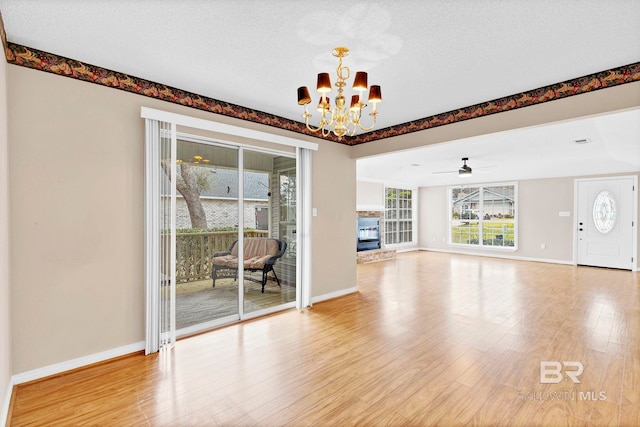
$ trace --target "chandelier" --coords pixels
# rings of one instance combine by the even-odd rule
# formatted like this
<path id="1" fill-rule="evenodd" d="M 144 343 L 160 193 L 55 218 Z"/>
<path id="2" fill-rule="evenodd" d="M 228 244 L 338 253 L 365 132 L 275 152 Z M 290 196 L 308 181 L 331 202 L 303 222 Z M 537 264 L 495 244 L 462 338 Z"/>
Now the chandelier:
<path id="1" fill-rule="evenodd" d="M 367 89 L 367 73 L 362 71 L 356 72 L 353 85 L 353 90 L 359 93 L 351 96 L 351 101 L 348 105 L 343 91 L 350 76 L 350 70 L 347 66 L 343 66 L 343 58 L 349 54 L 349 49 L 345 47 L 336 47 L 332 53 L 340 61 L 336 70 L 337 78 L 335 85 L 339 91 L 335 99 L 335 106 L 331 106 L 328 94 L 331 90 L 331 85 L 329 73 L 319 73 L 317 77 L 317 92 L 321 95 L 317 109 L 321 116 L 320 122 L 317 128 L 313 128 L 309 123 L 309 118 L 313 116 L 308 111 L 306 105 L 312 102 L 308 88 L 304 86 L 298 88 L 298 104 L 306 106 L 303 115 L 307 129 L 313 132 L 321 132 L 322 136 L 327 137 L 332 131 L 340 139 L 345 135 L 353 136 L 358 129 L 365 131 L 372 130 L 375 125 L 377 116 L 376 105 L 382 101 L 380 85 L 370 85 L 367 102 L 372 104 L 372 110 L 369 114 L 372 118 L 370 127 L 364 127 L 361 121 L 363 109 L 368 106 L 363 99 L 363 94 Z"/>

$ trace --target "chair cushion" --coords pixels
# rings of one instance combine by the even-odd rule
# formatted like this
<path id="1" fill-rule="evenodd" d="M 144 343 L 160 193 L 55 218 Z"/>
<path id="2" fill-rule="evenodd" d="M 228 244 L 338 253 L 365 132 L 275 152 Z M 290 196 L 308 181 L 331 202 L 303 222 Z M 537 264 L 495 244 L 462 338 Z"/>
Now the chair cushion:
<path id="1" fill-rule="evenodd" d="M 244 260 L 256 257 L 261 257 L 266 255 L 273 256 L 277 255 L 279 251 L 278 243 L 275 239 L 269 238 L 246 238 L 244 241 Z M 238 246 L 237 244 L 232 248 L 231 255 L 236 256 L 238 255 Z"/>
<path id="2" fill-rule="evenodd" d="M 261 269 L 265 267 L 266 261 L 273 255 L 266 255 L 262 256 L 258 256 L 249 258 L 244 260 L 243 265 L 245 269 Z"/>
<path id="3" fill-rule="evenodd" d="M 213 259 L 213 265 L 230 267 L 235 268 L 238 266 L 237 259 L 237 257 L 233 255 L 223 255 L 225 256 L 221 256 L 215 257 Z"/>

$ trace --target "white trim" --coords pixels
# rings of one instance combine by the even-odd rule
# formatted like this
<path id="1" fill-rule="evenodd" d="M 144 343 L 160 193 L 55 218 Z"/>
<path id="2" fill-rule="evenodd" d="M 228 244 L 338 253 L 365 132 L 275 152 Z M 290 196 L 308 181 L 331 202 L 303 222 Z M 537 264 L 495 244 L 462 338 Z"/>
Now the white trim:
<path id="1" fill-rule="evenodd" d="M 244 164 L 245 148 L 240 146 L 237 156 L 238 194 L 238 200 L 237 205 L 238 211 L 237 218 L 237 254 L 244 254 L 244 217 L 245 213 L 244 208 Z M 238 263 L 237 269 L 238 303 L 238 313 L 240 320 L 245 320 L 244 306 L 245 278 L 243 264 Z"/>
<path id="2" fill-rule="evenodd" d="M 170 211 L 170 238 L 169 259 L 171 260 L 169 264 L 170 278 L 169 282 L 170 300 L 170 304 L 169 323 L 170 327 L 169 334 L 169 346 L 173 347 L 176 342 L 176 271 L 177 247 L 176 249 L 177 237 L 177 205 L 176 201 L 177 189 L 177 164 L 175 160 L 177 157 L 177 126 L 174 122 L 170 124 L 171 134 L 170 150 L 171 154 L 170 158 L 171 164 L 170 182 L 171 188 Z M 163 318 L 161 313 L 160 319 Z"/>
<path id="3" fill-rule="evenodd" d="M 160 282 L 159 271 L 156 264 L 156 260 L 160 259 L 160 246 L 157 235 L 157 231 L 160 227 L 159 220 L 160 191 L 159 182 L 159 166 L 160 134 L 159 123 L 150 119 L 145 119 L 145 184 L 144 198 L 145 202 L 144 263 L 145 273 L 144 277 L 145 287 L 145 338 L 146 342 L 145 353 L 149 354 L 157 351 L 159 347 L 159 288 L 152 285 Z"/>
<path id="4" fill-rule="evenodd" d="M 395 249 L 396 251 L 396 253 L 405 253 L 412 252 L 416 251 L 421 250 L 417 245 L 409 245 L 411 246 L 397 248 L 389 247 L 385 248 L 388 249 Z"/>
<path id="5" fill-rule="evenodd" d="M 270 314 L 284 311 L 289 309 L 296 308 L 296 304 L 295 300 L 290 302 L 286 303 L 275 306 L 269 307 L 262 309 L 248 312 L 244 314 L 243 320 L 247 320 L 261 317 Z"/>
<path id="6" fill-rule="evenodd" d="M 312 287 L 312 223 L 313 219 L 312 212 L 312 152 L 299 148 L 297 151 L 298 166 L 297 177 L 298 182 L 302 184 L 297 186 L 298 195 L 297 193 L 298 211 L 297 213 L 298 229 L 303 232 L 298 234 L 298 244 L 301 251 L 298 256 L 298 262 L 296 268 L 296 279 L 300 286 L 297 286 L 296 293 L 297 309 L 301 308 L 311 306 L 313 302 L 311 297 Z"/>
<path id="7" fill-rule="evenodd" d="M 513 260 L 525 261 L 540 262 L 557 264 L 570 265 L 575 265 L 570 261 L 566 261 L 560 260 L 539 258 L 527 257 L 504 255 L 494 253 L 482 252 L 473 252 L 450 250 L 445 249 L 427 248 L 422 248 L 422 247 L 417 250 L 424 251 L 429 251 L 442 253 L 446 253 L 466 255 L 497 258 Z"/>
<path id="8" fill-rule="evenodd" d="M 271 149 L 243 143 L 217 138 L 194 135 L 182 132 L 177 132 L 177 136 L 180 141 L 186 142 L 190 142 L 212 146 L 238 150 L 241 148 L 249 149 L 252 151 L 278 156 L 294 158 L 296 153 L 285 151 L 281 149 Z M 265 172 L 261 170 L 247 169 L 244 171 L 261 172 Z"/>
<path id="9" fill-rule="evenodd" d="M 509 246 L 498 246 L 482 245 L 484 246 L 470 244 L 458 243 L 448 243 L 448 246 L 453 247 L 468 248 L 474 250 L 492 250 L 502 252 L 515 252 L 519 249 Z"/>
<path id="10" fill-rule="evenodd" d="M 142 106 L 141 109 L 141 117 L 172 123 L 182 126 L 200 129 L 262 141 L 271 142 L 288 146 L 313 150 L 318 150 L 318 144 L 269 133 L 221 123 L 197 118 L 150 108 Z"/>
<path id="11" fill-rule="evenodd" d="M 8 424 L 8 416 L 11 399 L 14 385 L 13 378 L 10 378 L 7 386 L 7 390 L 5 396 L 5 400 L 3 404 L 2 411 L 0 414 L 0 426 L 4 427 L 4 426 Z"/>
<path id="12" fill-rule="evenodd" d="M 201 194 L 200 198 L 206 200 L 230 201 L 237 201 L 238 199 L 239 198 L 233 197 L 226 197 L 206 196 L 202 196 Z M 261 202 L 268 203 L 269 199 L 246 198 L 243 200 L 247 201 L 256 202 Z M 183 195 L 178 194 L 177 196 L 176 194 L 176 199 L 184 199 Z M 165 195 L 161 195 L 162 198 L 167 198 L 171 196 Z"/>
<path id="13" fill-rule="evenodd" d="M 348 288 L 322 295 L 311 298 L 312 303 L 316 303 L 343 296 L 351 294 L 358 292 L 357 287 Z"/>
<path id="14" fill-rule="evenodd" d="M 383 205 L 357 205 L 356 207 L 356 211 L 385 211 L 385 206 Z"/>
<path id="15" fill-rule="evenodd" d="M 11 381 L 14 385 L 43 378 L 89 365 L 95 363 L 101 362 L 118 357 L 141 351 L 145 349 L 145 341 L 135 343 L 115 348 L 98 353 L 70 360 L 17 374 L 12 376 Z"/>

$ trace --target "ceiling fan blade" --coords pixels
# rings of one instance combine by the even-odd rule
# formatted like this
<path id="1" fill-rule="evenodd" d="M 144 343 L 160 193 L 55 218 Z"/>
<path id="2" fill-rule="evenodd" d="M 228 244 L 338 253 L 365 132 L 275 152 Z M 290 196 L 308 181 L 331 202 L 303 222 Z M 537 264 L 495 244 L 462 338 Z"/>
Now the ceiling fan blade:
<path id="1" fill-rule="evenodd" d="M 455 170 L 457 171 L 437 171 L 431 173 L 433 174 L 443 174 L 458 173 L 459 171 Z"/>

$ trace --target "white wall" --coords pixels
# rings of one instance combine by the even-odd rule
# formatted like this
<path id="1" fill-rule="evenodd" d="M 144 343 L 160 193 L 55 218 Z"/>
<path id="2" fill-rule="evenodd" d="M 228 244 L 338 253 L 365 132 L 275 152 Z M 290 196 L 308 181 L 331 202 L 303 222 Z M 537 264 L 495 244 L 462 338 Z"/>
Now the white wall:
<path id="1" fill-rule="evenodd" d="M 363 181 L 359 180 L 356 184 L 356 210 L 384 210 L 385 206 L 384 197 L 384 184 L 375 182 Z"/>
<path id="2" fill-rule="evenodd" d="M 2 411 L 0 415 L 0 425 L 4 424 L 10 396 L 11 362 L 10 303 L 9 268 L 9 201 L 8 197 L 9 186 L 8 159 L 9 153 L 8 149 L 7 112 L 6 72 L 7 64 L 3 57 L 0 61 L 0 407 Z"/>

